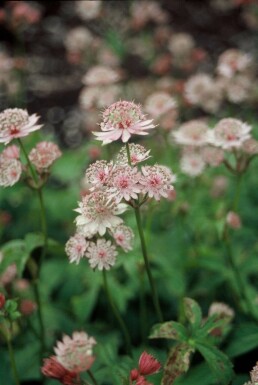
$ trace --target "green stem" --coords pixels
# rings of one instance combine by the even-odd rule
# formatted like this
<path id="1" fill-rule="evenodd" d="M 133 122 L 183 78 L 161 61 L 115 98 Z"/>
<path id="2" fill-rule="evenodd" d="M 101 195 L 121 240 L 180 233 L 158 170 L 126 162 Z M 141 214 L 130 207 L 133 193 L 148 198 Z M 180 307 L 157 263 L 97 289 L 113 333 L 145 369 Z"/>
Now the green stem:
<path id="1" fill-rule="evenodd" d="M 11 335 L 9 334 L 8 327 L 7 329 L 7 335 L 6 339 L 7 343 L 9 356 L 14 380 L 16 385 L 20 385 L 19 377 L 15 361 L 14 353 L 12 344 L 11 339 Z"/>
<path id="2" fill-rule="evenodd" d="M 103 269 L 103 275 L 104 289 L 108 300 L 114 315 L 118 322 L 124 335 L 126 343 L 126 348 L 127 352 L 130 356 L 132 355 L 132 351 L 130 337 L 129 333 L 125 324 L 114 302 L 109 290 L 107 281 L 107 277 L 105 269 Z"/>
<path id="3" fill-rule="evenodd" d="M 137 225 L 138 230 L 140 238 L 142 252 L 145 264 L 145 266 L 150 285 L 152 293 L 152 296 L 153 302 L 159 322 L 163 322 L 163 317 L 160 306 L 158 296 L 154 279 L 153 279 L 150 267 L 145 240 L 143 230 L 141 216 L 139 206 L 134 208 Z"/>
<path id="4" fill-rule="evenodd" d="M 26 150 L 20 138 L 17 138 L 18 142 L 26 159 L 27 163 L 28 166 L 32 177 L 36 186 L 37 186 L 38 182 L 38 179 L 34 169 L 32 165 Z"/>
<path id="5" fill-rule="evenodd" d="M 89 369 L 87 372 L 89 376 L 93 382 L 94 385 L 98 385 L 98 383 L 95 378 L 93 374 Z"/>
<path id="6" fill-rule="evenodd" d="M 43 188 L 39 188 L 37 191 L 38 193 L 40 205 L 41 221 L 43 237 L 43 240 L 44 242 L 40 258 L 40 267 L 45 257 L 47 251 L 48 241 L 47 231 L 46 212 L 43 198 L 42 189 Z"/>

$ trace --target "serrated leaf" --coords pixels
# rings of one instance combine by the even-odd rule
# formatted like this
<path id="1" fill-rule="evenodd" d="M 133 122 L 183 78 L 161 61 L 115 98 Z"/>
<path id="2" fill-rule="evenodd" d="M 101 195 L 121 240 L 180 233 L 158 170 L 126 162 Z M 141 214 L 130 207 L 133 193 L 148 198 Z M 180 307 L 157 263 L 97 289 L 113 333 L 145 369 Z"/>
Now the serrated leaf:
<path id="1" fill-rule="evenodd" d="M 189 346 L 187 343 L 180 343 L 175 346 L 169 351 L 168 358 L 164 367 L 164 373 L 161 384 L 164 385 L 172 385 L 177 377 L 188 371 L 190 364 L 190 359 L 191 355 L 194 351 L 194 348 Z"/>
<path id="2" fill-rule="evenodd" d="M 186 328 L 181 324 L 177 322 L 171 321 L 163 323 L 155 325 L 154 325 L 151 331 L 149 338 L 162 338 L 171 339 L 184 342 L 187 341 L 188 337 L 188 333 Z"/>
<path id="3" fill-rule="evenodd" d="M 240 355 L 248 352 L 258 347 L 258 327 L 256 324 L 252 323 L 244 323 L 235 328 L 234 332 L 232 334 L 232 341 L 229 345 L 226 351 L 229 357 L 236 357 Z"/>
<path id="4" fill-rule="evenodd" d="M 197 302 L 190 298 L 184 298 L 183 303 L 184 301 L 184 309 L 185 315 L 188 320 L 192 325 L 194 329 L 199 328 L 201 324 L 202 320 L 202 312 L 200 307 Z"/>
<path id="5" fill-rule="evenodd" d="M 196 348 L 201 354 L 204 358 L 207 363 L 214 374 L 220 385 L 228 385 L 231 380 L 234 374 L 232 368 L 232 364 L 228 357 L 217 348 L 214 346 L 204 341 L 196 341 Z"/>
<path id="6" fill-rule="evenodd" d="M 210 316 L 206 321 L 201 327 L 200 329 L 196 330 L 195 335 L 195 337 L 200 339 L 210 335 L 210 333 L 216 329 L 220 329 L 220 334 L 224 336 L 228 333 L 230 329 L 229 325 L 232 319 L 233 318 L 225 316 L 226 317 L 222 318 L 218 319 L 218 317 L 215 313 L 214 315 Z"/>

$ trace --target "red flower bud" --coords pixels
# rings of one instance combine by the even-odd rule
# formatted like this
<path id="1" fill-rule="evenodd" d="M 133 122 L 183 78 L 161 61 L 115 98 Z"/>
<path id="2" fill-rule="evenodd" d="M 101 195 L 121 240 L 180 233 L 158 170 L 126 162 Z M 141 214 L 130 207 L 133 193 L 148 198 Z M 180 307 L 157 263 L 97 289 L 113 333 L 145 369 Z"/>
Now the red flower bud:
<path id="1" fill-rule="evenodd" d="M 5 297 L 3 293 L 0 293 L 0 311 L 4 306 L 6 301 Z"/>

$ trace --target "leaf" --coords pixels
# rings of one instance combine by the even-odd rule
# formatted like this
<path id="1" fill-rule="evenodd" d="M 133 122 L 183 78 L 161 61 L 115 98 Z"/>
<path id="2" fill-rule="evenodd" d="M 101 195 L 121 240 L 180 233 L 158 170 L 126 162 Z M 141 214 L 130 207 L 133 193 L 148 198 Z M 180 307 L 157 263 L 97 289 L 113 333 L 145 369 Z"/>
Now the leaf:
<path id="1" fill-rule="evenodd" d="M 98 298 L 99 288 L 100 287 L 94 286 L 85 293 L 81 295 L 74 296 L 71 301 L 72 303 L 73 310 L 75 314 L 78 319 L 79 320 L 83 322 L 89 318 L 93 310 Z"/>
<path id="2" fill-rule="evenodd" d="M 220 385 L 227 385 L 231 380 L 234 374 L 232 367 L 233 366 L 231 362 L 227 356 L 214 346 L 204 341 L 196 341 L 196 348 L 202 355 L 209 366 Z"/>
<path id="3" fill-rule="evenodd" d="M 168 358 L 164 367 L 164 373 L 161 384 L 164 385 L 170 385 L 174 383 L 175 379 L 184 373 L 188 371 L 190 364 L 190 359 L 191 355 L 194 351 L 194 348 L 189 346 L 187 343 L 178 344 L 171 349 L 169 353 Z"/>
<path id="4" fill-rule="evenodd" d="M 177 322 L 171 321 L 160 324 L 154 325 L 154 326 L 151 331 L 149 338 L 162 338 L 171 339 L 184 342 L 185 341 L 187 341 L 188 337 L 188 333 L 186 328 L 181 324 Z"/>
<path id="5" fill-rule="evenodd" d="M 204 362 L 201 364 L 197 365 L 194 367 L 190 368 L 186 375 L 182 375 L 176 379 L 174 385 L 210 385 L 214 382 L 212 380 L 209 366 Z"/>
<path id="6" fill-rule="evenodd" d="M 200 339 L 205 337 L 209 335 L 213 330 L 218 329 L 220 330 L 220 335 L 224 336 L 229 332 L 231 328 L 229 325 L 232 319 L 231 317 L 226 316 L 223 318 L 219 318 L 218 320 L 218 316 L 215 314 L 211 316 L 206 320 L 206 321 L 201 327 L 200 329 L 196 330 L 195 335 L 195 337 Z"/>
<path id="7" fill-rule="evenodd" d="M 17 271 L 19 276 L 22 276 L 23 271 L 25 267 L 27 261 L 30 255 L 26 249 L 25 242 L 22 240 L 17 239 L 19 240 L 13 240 L 9 242 L 7 242 L 1 249 L 2 254 L 3 252 L 3 259 L 0 264 L 0 274 L 4 273 L 4 272 L 8 266 L 15 263 L 17 267 Z"/>
<path id="8" fill-rule="evenodd" d="M 231 357 L 236 357 L 244 353 L 246 353 L 258 347 L 258 327 L 256 324 L 252 323 L 244 323 L 235 328 L 235 329 L 232 335 L 232 341 L 229 345 L 226 351 L 227 355 Z"/>
<path id="9" fill-rule="evenodd" d="M 190 298 L 184 298 L 184 310 L 186 317 L 192 325 L 194 329 L 199 328 L 201 324 L 202 320 L 202 312 L 200 307 L 197 302 Z"/>
<path id="10" fill-rule="evenodd" d="M 29 254 L 36 248 L 43 245 L 44 244 L 43 235 L 39 233 L 28 233 L 25 237 L 24 241 L 26 249 L 27 250 Z"/>

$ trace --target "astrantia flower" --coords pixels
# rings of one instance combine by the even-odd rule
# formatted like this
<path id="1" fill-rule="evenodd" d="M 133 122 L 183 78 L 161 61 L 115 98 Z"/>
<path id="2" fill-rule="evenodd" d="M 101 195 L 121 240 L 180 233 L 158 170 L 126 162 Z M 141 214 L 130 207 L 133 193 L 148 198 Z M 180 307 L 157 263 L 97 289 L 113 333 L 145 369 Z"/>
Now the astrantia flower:
<path id="1" fill-rule="evenodd" d="M 156 118 L 161 116 L 176 108 L 177 105 L 175 99 L 165 92 L 155 92 L 148 97 L 145 103 L 145 109 L 147 113 Z"/>
<path id="2" fill-rule="evenodd" d="M 195 152 L 192 152 L 188 153 L 184 153 L 180 161 L 180 167 L 182 171 L 186 174 L 190 176 L 195 177 L 199 175 L 203 172 L 205 167 L 205 163 L 201 155 Z"/>
<path id="3" fill-rule="evenodd" d="M 29 133 L 39 129 L 43 126 L 41 125 L 36 125 L 39 118 L 36 114 L 29 116 L 27 111 L 21 109 L 16 108 L 12 109 L 7 109 L 0 113 L 0 143 L 8 144 L 12 139 L 24 137 L 28 135 Z"/>
<path id="4" fill-rule="evenodd" d="M 0 186 L 2 186 L 6 187 L 14 185 L 20 178 L 22 171 L 22 165 L 20 161 L 16 159 L 12 158 L 8 158 L 2 154 L 0 156 Z"/>
<path id="5" fill-rule="evenodd" d="M 246 153 L 246 154 L 253 155 L 258 154 L 258 141 L 252 138 L 250 138 L 243 142 L 242 147 L 241 146 L 242 151 Z"/>
<path id="6" fill-rule="evenodd" d="M 104 269 L 109 270 L 111 266 L 115 264 L 117 253 L 115 246 L 111 244 L 111 241 L 101 238 L 96 241 L 96 243 L 92 242 L 90 242 L 90 244 L 86 252 L 86 256 L 89 260 L 89 263 L 92 268 L 98 268 L 98 270 L 102 270 Z"/>
<path id="7" fill-rule="evenodd" d="M 49 357 L 51 358 L 44 359 L 44 363 L 41 369 L 43 375 L 49 378 L 52 378 L 57 380 L 64 385 L 73 385 L 75 380 L 78 374 L 74 372 L 67 369 L 59 362 L 58 363 L 57 357 L 53 356 Z"/>
<path id="8" fill-rule="evenodd" d="M 103 141 L 103 144 L 107 144 L 117 140 L 120 138 L 123 142 L 127 142 L 132 135 L 145 135 L 149 134 L 145 131 L 156 127 L 152 124 L 152 120 L 145 120 L 145 117 L 142 112 L 140 106 L 132 102 L 124 101 L 121 101 L 114 103 L 103 112 L 103 120 L 100 126 L 102 132 L 94 132 L 94 135 L 97 136 L 97 139 Z"/>
<path id="9" fill-rule="evenodd" d="M 131 370 L 130 374 L 130 378 L 132 381 L 136 381 L 134 385 L 151 385 L 144 376 L 152 375 L 159 372 L 161 368 L 161 365 L 157 359 L 156 359 L 150 354 L 146 352 L 143 352 L 140 357 L 138 365 L 138 369 L 135 369 Z"/>
<path id="10" fill-rule="evenodd" d="M 244 141 L 250 138 L 250 132 L 252 127 L 248 125 L 237 119 L 231 118 L 226 118 L 219 121 L 219 123 L 215 126 L 213 130 L 210 130 L 210 144 L 221 147 L 226 150 L 231 150 L 229 149 L 241 147 Z"/>
<path id="11" fill-rule="evenodd" d="M 227 214 L 226 218 L 226 222 L 229 227 L 233 229 L 237 229 L 241 228 L 242 225 L 240 216 L 235 212 L 231 211 Z"/>
<path id="12" fill-rule="evenodd" d="M 134 234 L 131 228 L 125 225 L 122 224 L 112 229 L 111 230 L 110 232 L 116 243 L 118 245 L 126 252 L 130 250 L 132 250 L 132 241 L 134 237 Z"/>
<path id="13" fill-rule="evenodd" d="M 52 142 L 48 142 L 44 141 L 37 144 L 35 148 L 33 148 L 29 154 L 29 158 L 38 171 L 39 172 L 47 171 L 49 168 L 62 154 L 58 146 Z"/>
<path id="14" fill-rule="evenodd" d="M 75 210 L 81 214 L 75 219 L 76 225 L 85 227 L 83 229 L 88 231 L 93 234 L 99 233 L 101 236 L 105 234 L 107 228 L 111 228 L 120 224 L 124 221 L 116 215 L 117 206 L 114 201 L 115 200 L 110 199 L 110 195 L 102 191 L 97 191 L 88 195 L 83 198 L 82 202 L 79 203 L 79 207 Z"/>
<path id="15" fill-rule="evenodd" d="M 207 143 L 208 138 L 207 134 L 208 130 L 208 128 L 207 124 L 200 120 L 192 120 L 190 121 L 185 123 L 181 125 L 177 131 L 172 132 L 172 135 L 177 143 L 182 145 L 201 146 Z"/>
<path id="16" fill-rule="evenodd" d="M 163 197 L 167 198 L 170 191 L 174 189 L 171 183 L 175 182 L 176 178 L 175 176 L 168 167 L 159 165 L 152 166 L 145 166 L 141 169 L 143 175 L 140 182 L 142 186 L 142 193 L 147 194 L 150 198 L 154 197 L 154 199 L 159 200 Z"/>
<path id="17" fill-rule="evenodd" d="M 150 150 L 147 151 L 143 146 L 138 144 L 132 143 L 129 144 L 130 159 L 131 163 L 133 166 L 150 158 Z M 119 164 L 128 164 L 128 158 L 126 148 L 124 145 L 119 152 L 115 161 Z"/>
<path id="18" fill-rule="evenodd" d="M 222 149 L 213 147 L 211 146 L 206 146 L 202 149 L 201 150 L 201 154 L 205 163 L 213 167 L 219 166 L 223 161 L 224 159 L 224 152 Z"/>
<path id="19" fill-rule="evenodd" d="M 141 187 L 139 183 L 141 176 L 136 167 L 132 167 L 128 165 L 124 165 L 122 166 L 118 166 L 113 170 L 111 178 L 109 182 L 110 186 L 108 189 L 110 196 L 114 198 L 118 204 L 123 198 L 127 201 L 138 198 L 138 195 L 141 191 Z"/>
<path id="20" fill-rule="evenodd" d="M 257 365 L 255 365 L 250 373 L 251 379 L 251 381 L 253 385 L 257 385 L 258 383 L 258 363 L 255 364 Z"/>
<path id="21" fill-rule="evenodd" d="M 89 243 L 85 240 L 84 236 L 83 236 L 79 234 L 76 234 L 70 238 L 67 242 L 65 246 L 65 250 L 70 262 L 74 262 L 78 264 L 80 260 L 85 254 L 85 252 Z"/>
<path id="22" fill-rule="evenodd" d="M 235 49 L 228 49 L 219 56 L 217 70 L 219 74 L 219 75 L 223 76 L 227 78 L 232 78 L 237 72 L 242 74 L 249 73 L 253 64 L 253 60 L 251 56 L 248 54 L 242 51 Z"/>
<path id="23" fill-rule="evenodd" d="M 58 341 L 57 345 L 54 349 L 57 359 L 57 361 L 67 369 L 73 372 L 78 373 L 86 371 L 91 367 L 95 359 L 92 349 L 96 342 L 94 338 L 89 336 L 84 332 L 73 332 L 72 337 L 65 335 L 63 338 L 62 342 Z"/>
<path id="24" fill-rule="evenodd" d="M 84 20 L 91 20 L 99 16 L 99 12 L 100 14 L 102 2 L 99 0 L 78 0 L 80 1 L 76 1 L 75 6 L 76 4 L 76 10 L 79 16 Z"/>
<path id="25" fill-rule="evenodd" d="M 20 155 L 20 148 L 15 145 L 10 145 L 5 148 L 2 153 L 1 156 L 11 159 L 19 159 Z"/>
<path id="26" fill-rule="evenodd" d="M 85 178 L 86 182 L 90 185 L 92 189 L 97 188 L 105 187 L 110 177 L 113 167 L 113 166 L 112 162 L 108 162 L 104 160 L 98 160 L 90 165 L 87 169 L 85 174 Z"/>
<path id="27" fill-rule="evenodd" d="M 85 76 L 83 77 L 82 82 L 86 85 L 90 86 L 99 85 L 104 85 L 111 84 L 117 82 L 120 78 L 119 74 L 114 70 L 108 67 L 98 65 L 95 66 L 89 69 Z"/>
<path id="28" fill-rule="evenodd" d="M 210 316 L 215 314 L 222 318 L 227 317 L 228 317 L 231 319 L 234 317 L 235 313 L 233 309 L 226 304 L 221 302 L 215 302 L 213 303 L 212 303 L 209 309 L 208 314 Z"/>

